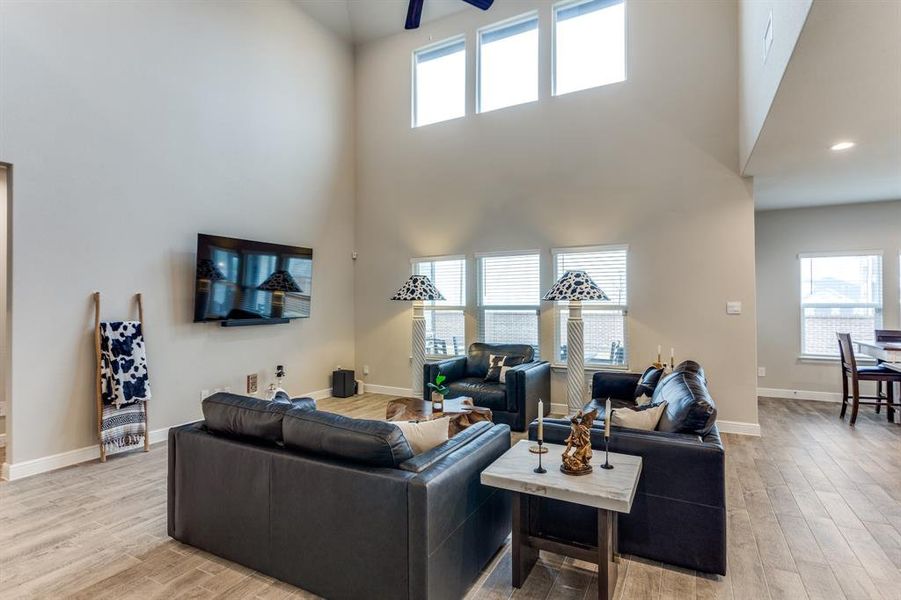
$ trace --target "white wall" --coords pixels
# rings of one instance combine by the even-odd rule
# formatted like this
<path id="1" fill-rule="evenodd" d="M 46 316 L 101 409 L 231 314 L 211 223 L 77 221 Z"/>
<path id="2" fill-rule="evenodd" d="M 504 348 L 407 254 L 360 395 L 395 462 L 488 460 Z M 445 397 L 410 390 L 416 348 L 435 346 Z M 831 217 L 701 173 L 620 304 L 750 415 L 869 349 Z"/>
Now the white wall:
<path id="1" fill-rule="evenodd" d="M 129 317 L 133 293 L 143 291 L 153 398 L 149 406 L 151 430 L 199 418 L 201 389 L 228 386 L 240 392 L 246 373 L 261 371 L 264 384 L 277 363 L 287 365 L 289 390 L 298 393 L 326 388 L 334 365 L 353 363 L 352 252 L 353 228 L 353 52 L 289 1 L 221 2 L 2 2 L 0 38 L 0 159 L 15 164 L 11 458 L 14 464 L 95 444 L 93 317 L 90 293 L 101 290 L 105 319 Z M 191 323 L 196 234 L 200 231 L 311 247 L 315 250 L 312 318 L 287 325 L 230 329 Z"/>
<path id="2" fill-rule="evenodd" d="M 740 78 L 739 142 L 740 148 L 740 163 L 742 170 L 747 164 L 763 126 L 814 0 L 739 0 Z M 773 35 L 771 47 L 764 60 L 764 36 L 771 13 Z"/>
<path id="3" fill-rule="evenodd" d="M 758 363 L 766 368 L 766 376 L 758 378 L 759 388 L 835 393 L 841 392 L 840 368 L 837 361 L 800 361 L 800 272 L 798 254 L 803 252 L 883 250 L 883 287 L 884 291 L 883 324 L 886 329 L 901 329 L 901 300 L 899 296 L 899 251 L 901 247 L 901 201 L 759 212 L 756 216 L 756 241 L 758 316 Z"/>
<path id="4" fill-rule="evenodd" d="M 629 334 L 632 368 L 644 368 L 655 356 L 657 344 L 676 347 L 679 359 L 694 357 L 706 366 L 722 420 L 757 423 L 753 204 L 747 183 L 738 175 L 737 4 L 730 2 L 630 2 L 628 6 L 628 82 L 550 98 L 550 1 L 497 2 L 490 12 L 466 11 L 357 49 L 357 186 L 356 365 L 370 365 L 369 383 L 409 388 L 410 306 L 387 300 L 410 273 L 410 257 L 520 249 L 543 249 L 543 289 L 553 285 L 549 248 L 624 242 L 630 245 L 630 301 Z M 479 27 L 536 8 L 541 12 L 541 100 L 481 115 L 472 114 L 474 79 L 474 31 Z M 410 126 L 411 52 L 417 47 L 465 32 L 468 46 L 468 117 L 412 130 Z M 553 314 L 547 306 L 542 320 L 541 345 L 547 359 L 553 344 Z M 553 402 L 565 403 L 565 374 L 554 374 Z M 743 301 L 743 315 L 726 316 L 726 300 Z"/>

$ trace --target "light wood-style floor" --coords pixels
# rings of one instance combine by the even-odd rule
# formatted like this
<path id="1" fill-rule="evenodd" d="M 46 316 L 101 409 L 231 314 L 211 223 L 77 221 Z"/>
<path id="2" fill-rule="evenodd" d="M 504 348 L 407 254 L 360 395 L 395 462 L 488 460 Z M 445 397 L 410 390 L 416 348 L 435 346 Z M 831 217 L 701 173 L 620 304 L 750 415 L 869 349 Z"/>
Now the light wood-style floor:
<path id="1" fill-rule="evenodd" d="M 837 420 L 837 404 L 761 399 L 760 404 L 761 438 L 725 435 L 728 461 L 728 576 L 708 576 L 632 557 L 621 559 L 617 599 L 801 599 L 805 598 L 901 600 L 901 426 L 889 424 L 863 408 L 856 430 Z M 104 464 L 90 463 L 10 483 L 0 483 L 0 598 L 257 598 L 313 598 L 311 594 L 166 538 L 166 447 L 158 444 L 149 452 L 116 457 Z M 584 599 L 596 597 L 596 570 L 592 565 L 545 553 L 521 591 L 511 588 L 509 545 L 493 560 L 468 595 L 474 599 Z M 352 399 L 320 401 L 320 408 L 356 416 L 381 418 L 388 396 L 368 395 Z"/>

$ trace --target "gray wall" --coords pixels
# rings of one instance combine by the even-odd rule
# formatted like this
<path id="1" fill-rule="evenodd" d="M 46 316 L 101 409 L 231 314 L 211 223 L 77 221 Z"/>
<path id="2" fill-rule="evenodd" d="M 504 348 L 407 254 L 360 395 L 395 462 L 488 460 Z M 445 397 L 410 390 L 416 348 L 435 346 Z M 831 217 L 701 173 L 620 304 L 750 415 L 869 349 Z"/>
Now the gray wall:
<path id="1" fill-rule="evenodd" d="M 544 290 L 553 284 L 549 248 L 626 242 L 630 247 L 630 301 L 629 334 L 632 368 L 643 368 L 655 357 L 657 344 L 676 347 L 678 358 L 696 358 L 706 366 L 723 420 L 757 423 L 755 387 L 756 348 L 753 205 L 748 184 L 738 174 L 737 4 L 733 3 L 631 2 L 628 6 L 628 82 L 550 98 L 549 52 L 542 52 L 540 101 L 480 115 L 472 114 L 475 65 L 474 32 L 479 27 L 538 7 L 544 48 L 550 43 L 550 2 L 497 3 L 489 13 L 468 10 L 409 32 L 357 48 L 357 185 L 356 236 L 360 257 L 356 265 L 356 365 L 370 365 L 369 383 L 409 388 L 410 306 L 387 300 L 410 273 L 410 257 L 540 248 L 544 253 Z M 468 117 L 417 129 L 410 129 L 411 52 L 417 47 L 465 32 L 468 46 Z M 553 345 L 552 308 L 546 306 L 540 342 L 547 358 Z M 553 403 L 565 403 L 565 373 L 557 372 L 553 384 Z M 742 300 L 745 310 L 741 316 L 726 316 L 726 300 Z"/>
<path id="2" fill-rule="evenodd" d="M 763 126 L 814 0 L 739 0 L 740 71 L 739 120 L 740 163 L 742 170 L 746 166 Z M 771 14 L 772 18 L 773 41 L 768 54 L 764 60 L 764 35 Z"/>
<path id="3" fill-rule="evenodd" d="M 766 376 L 758 378 L 759 388 L 837 393 L 841 391 L 840 369 L 837 361 L 800 361 L 800 276 L 798 254 L 802 252 L 876 250 L 883 250 L 883 323 L 885 328 L 896 329 L 901 328 L 899 296 L 899 250 L 901 246 L 901 201 L 759 212 L 756 216 L 756 243 L 758 314 L 758 363 L 766 369 Z"/>
<path id="4" fill-rule="evenodd" d="M 353 52 L 289 1 L 245 2 L 149 2 L 3 2 L 0 6 L 0 70 L 4 76 L 0 97 L 0 159 L 15 165 L 12 417 L 11 459 L 14 464 L 95 444 L 93 317 L 90 293 L 102 291 L 106 319 L 129 317 L 133 293 L 143 291 L 153 396 L 149 408 L 151 430 L 199 418 L 201 389 L 229 386 L 240 392 L 245 374 L 261 371 L 264 384 L 277 363 L 287 365 L 289 389 L 297 393 L 326 388 L 334 365 L 353 363 L 353 244 Z M 198 231 L 314 247 L 313 318 L 281 326 L 231 329 L 191 324 L 195 243 Z"/>

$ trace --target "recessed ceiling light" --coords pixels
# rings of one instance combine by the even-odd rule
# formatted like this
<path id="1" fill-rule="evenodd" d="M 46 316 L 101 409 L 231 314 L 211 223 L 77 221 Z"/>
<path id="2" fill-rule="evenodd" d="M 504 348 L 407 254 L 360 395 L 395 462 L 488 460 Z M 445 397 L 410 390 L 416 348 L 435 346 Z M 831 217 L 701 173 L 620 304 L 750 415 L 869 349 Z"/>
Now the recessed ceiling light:
<path id="1" fill-rule="evenodd" d="M 831 150 L 836 151 L 841 151 L 849 149 L 857 145 L 853 142 L 848 141 L 844 141 L 835 144 L 830 147 Z"/>

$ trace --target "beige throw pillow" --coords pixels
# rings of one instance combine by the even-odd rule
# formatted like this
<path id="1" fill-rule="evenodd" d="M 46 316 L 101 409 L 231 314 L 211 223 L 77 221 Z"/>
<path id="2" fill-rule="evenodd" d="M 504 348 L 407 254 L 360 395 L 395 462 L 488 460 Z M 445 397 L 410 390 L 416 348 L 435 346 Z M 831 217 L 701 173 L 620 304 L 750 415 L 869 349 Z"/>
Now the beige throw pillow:
<path id="1" fill-rule="evenodd" d="M 444 417 L 428 421 L 411 422 L 405 421 L 391 421 L 400 429 L 410 446 L 414 455 L 418 455 L 448 441 L 449 417 Z"/>
<path id="2" fill-rule="evenodd" d="M 651 431 L 656 429 L 658 423 L 665 409 L 666 403 L 664 402 L 655 407 L 640 411 L 623 408 L 617 408 L 612 411 L 612 416 L 611 425 L 626 428 Z"/>

